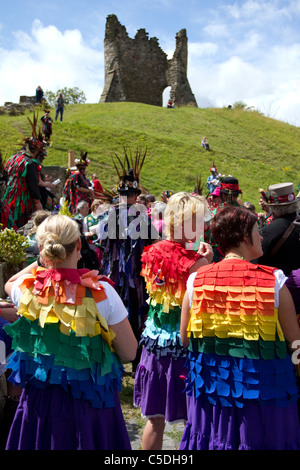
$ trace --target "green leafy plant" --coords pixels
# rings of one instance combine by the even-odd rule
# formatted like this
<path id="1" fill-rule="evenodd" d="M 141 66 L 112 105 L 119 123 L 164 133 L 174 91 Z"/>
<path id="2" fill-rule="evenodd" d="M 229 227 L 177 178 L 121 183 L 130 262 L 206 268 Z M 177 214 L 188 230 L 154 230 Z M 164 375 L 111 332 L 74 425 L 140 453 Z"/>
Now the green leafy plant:
<path id="1" fill-rule="evenodd" d="M 8 262 L 14 265 L 18 265 L 26 259 L 26 253 L 25 251 L 29 244 L 26 238 L 12 229 L 6 229 L 0 231 L 0 262 Z"/>
<path id="2" fill-rule="evenodd" d="M 60 204 L 59 213 L 61 215 L 65 215 L 69 217 L 73 216 L 72 215 L 69 210 L 68 205 L 68 203 L 66 199 L 64 197 Z"/>

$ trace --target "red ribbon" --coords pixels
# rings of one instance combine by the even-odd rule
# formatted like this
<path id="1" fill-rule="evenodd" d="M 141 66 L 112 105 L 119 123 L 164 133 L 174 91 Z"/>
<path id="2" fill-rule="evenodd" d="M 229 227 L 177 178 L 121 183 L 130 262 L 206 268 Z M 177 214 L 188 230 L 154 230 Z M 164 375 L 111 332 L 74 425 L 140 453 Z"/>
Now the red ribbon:
<path id="1" fill-rule="evenodd" d="M 293 193 L 289 193 L 291 194 L 276 197 L 270 196 L 269 201 L 271 203 L 276 203 L 291 202 L 295 200 L 295 194 Z"/>
<path id="2" fill-rule="evenodd" d="M 239 190 L 239 185 L 237 184 L 229 184 L 221 183 L 221 188 L 223 189 L 238 190 Z"/>

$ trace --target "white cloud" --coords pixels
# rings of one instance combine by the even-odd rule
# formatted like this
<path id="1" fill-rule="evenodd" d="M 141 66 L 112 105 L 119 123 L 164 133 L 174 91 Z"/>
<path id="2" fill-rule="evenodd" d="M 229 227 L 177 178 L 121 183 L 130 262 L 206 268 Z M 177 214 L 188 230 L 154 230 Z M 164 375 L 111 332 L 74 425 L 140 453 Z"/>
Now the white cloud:
<path id="1" fill-rule="evenodd" d="M 192 88 L 195 95 L 200 97 L 202 105 L 208 105 L 220 107 L 231 104 L 236 101 L 244 101 L 246 97 L 259 96 L 267 92 L 269 83 L 268 85 L 267 79 L 261 71 L 257 69 L 252 65 L 235 56 L 224 62 L 218 65 L 208 64 L 200 70 L 196 67 L 191 66 L 189 70 L 190 82 Z M 201 103 L 197 103 L 200 107 Z"/>
<path id="2" fill-rule="evenodd" d="M 0 105 L 7 101 L 18 102 L 21 95 L 34 96 L 37 84 L 43 87 L 44 91 L 48 90 L 55 91 L 62 87 L 78 87 L 83 90 L 87 98 L 87 102 L 98 102 L 101 94 L 103 85 L 104 65 L 103 52 L 94 49 L 85 43 L 79 30 L 68 30 L 61 32 L 54 26 L 44 27 L 39 20 L 34 20 L 32 27 L 31 35 L 21 31 L 14 32 L 14 44 L 11 50 L 0 49 L 0 74 L 1 78 L 0 97 Z"/>
<path id="3" fill-rule="evenodd" d="M 202 53 L 201 44 L 188 44 L 189 56 L 188 77 L 199 106 L 226 106 L 240 100 L 272 117 L 300 126 L 300 109 L 298 100 L 300 80 L 300 44 L 298 31 L 295 23 L 300 12 L 300 0 L 287 2 L 275 1 L 261 1 L 247 0 L 247 1 L 222 4 L 207 19 L 206 27 L 202 28 L 203 36 L 209 40 L 211 55 Z"/>
<path id="4" fill-rule="evenodd" d="M 188 49 L 189 55 L 190 53 L 192 57 L 193 55 L 194 60 L 197 60 L 197 58 L 214 56 L 217 53 L 218 49 L 218 45 L 213 43 L 207 42 L 205 43 L 193 43 L 189 44 Z"/>
<path id="5" fill-rule="evenodd" d="M 228 5 L 224 8 L 233 19 L 245 22 L 249 22 L 266 23 L 280 18 L 284 14 L 288 15 L 290 11 L 290 7 L 280 8 L 277 1 L 259 1 L 249 0 L 244 2 L 239 5 L 236 3 L 233 5 Z"/>
<path id="6" fill-rule="evenodd" d="M 218 21 L 216 22 L 210 23 L 203 28 L 203 31 L 205 35 L 215 39 L 213 40 L 220 39 L 226 37 L 226 38 L 230 36 L 230 29 L 227 24 Z"/>
<path id="7" fill-rule="evenodd" d="M 270 50 L 267 56 L 262 55 L 256 63 L 247 60 L 237 56 L 233 56 L 216 64 L 209 56 L 204 60 L 199 60 L 196 47 L 189 48 L 189 57 L 188 78 L 199 107 L 218 107 L 227 106 L 237 101 L 242 101 L 272 118 L 279 119 L 294 125 L 300 126 L 300 97 L 299 93 L 300 85 L 300 45 L 295 44 L 288 48 L 277 47 Z"/>
<path id="8" fill-rule="evenodd" d="M 235 3 L 234 5 L 230 5 L 227 7 L 230 14 L 235 20 L 246 19 L 256 17 L 261 14 L 261 13 L 266 11 L 266 7 L 268 7 L 268 3 L 262 2 L 258 2 L 251 0 L 244 2 L 241 6 L 239 6 Z"/>

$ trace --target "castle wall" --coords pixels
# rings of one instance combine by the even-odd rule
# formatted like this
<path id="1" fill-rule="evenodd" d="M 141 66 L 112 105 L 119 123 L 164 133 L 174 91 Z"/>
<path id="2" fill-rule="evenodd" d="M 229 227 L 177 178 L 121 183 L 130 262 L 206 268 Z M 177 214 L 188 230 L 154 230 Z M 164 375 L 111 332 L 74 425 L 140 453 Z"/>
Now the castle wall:
<path id="1" fill-rule="evenodd" d="M 165 52 L 160 48 L 157 38 L 149 38 L 145 29 L 138 30 L 134 39 L 129 38 L 125 28 L 119 22 L 115 15 L 109 15 L 107 19 L 104 43 L 105 65 L 105 83 L 100 102 L 118 102 L 122 101 L 137 102 L 158 106 L 162 106 L 162 96 L 164 88 L 171 86 L 170 94 L 175 103 L 182 105 L 189 105 L 198 106 L 187 79 L 187 39 L 185 30 L 181 30 L 176 36 L 176 49 L 172 59 L 168 60 Z"/>

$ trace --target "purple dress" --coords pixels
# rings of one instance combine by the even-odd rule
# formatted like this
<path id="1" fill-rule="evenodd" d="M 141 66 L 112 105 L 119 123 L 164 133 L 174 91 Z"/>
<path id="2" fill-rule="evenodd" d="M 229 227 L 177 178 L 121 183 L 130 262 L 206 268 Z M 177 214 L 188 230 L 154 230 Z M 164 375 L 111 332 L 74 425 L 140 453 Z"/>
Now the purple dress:
<path id="1" fill-rule="evenodd" d="M 131 446 L 121 409 L 117 392 L 115 392 L 115 406 L 108 408 L 95 408 L 87 400 L 75 399 L 70 391 L 66 390 L 60 385 L 50 385 L 43 389 L 28 384 L 23 390 L 5 450 L 130 450 Z"/>

